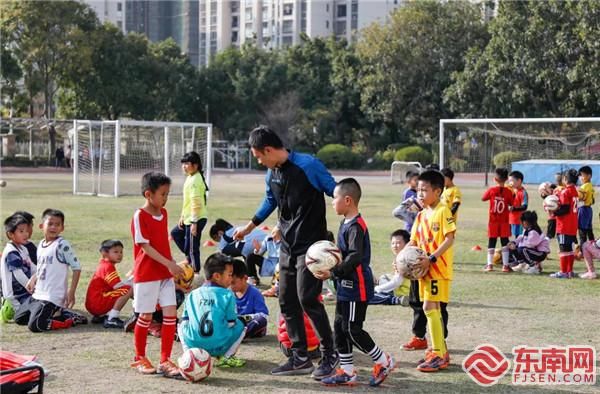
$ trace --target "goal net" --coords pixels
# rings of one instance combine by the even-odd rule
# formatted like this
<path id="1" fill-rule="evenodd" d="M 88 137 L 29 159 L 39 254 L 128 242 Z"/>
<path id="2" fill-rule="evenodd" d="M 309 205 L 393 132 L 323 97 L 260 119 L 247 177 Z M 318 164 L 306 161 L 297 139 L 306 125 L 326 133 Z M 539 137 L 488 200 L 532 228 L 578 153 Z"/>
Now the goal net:
<path id="1" fill-rule="evenodd" d="M 210 185 L 212 154 L 211 149 L 212 125 L 208 124 L 120 120 L 112 121 L 75 120 L 70 132 L 73 142 L 74 175 L 73 180 L 73 194 L 113 196 L 140 194 L 140 180 L 143 174 L 150 171 L 163 172 L 172 178 L 171 194 L 180 194 L 185 177 L 181 169 L 180 159 L 186 151 L 197 151 L 203 159 L 203 166 L 206 182 Z"/>
<path id="2" fill-rule="evenodd" d="M 440 133 L 439 158 L 441 167 L 451 167 L 454 172 L 471 173 L 474 182 L 488 182 L 489 175 L 496 167 L 505 167 L 511 170 L 520 169 L 526 164 L 544 165 L 548 169 L 562 171 L 568 168 L 584 165 L 592 160 L 600 160 L 600 118 L 521 118 L 517 119 L 440 119 Z M 528 177 L 531 183 L 538 182 L 534 177 Z M 526 175 L 525 182 L 530 183 Z"/>
<path id="3" fill-rule="evenodd" d="M 409 171 L 415 173 L 420 174 L 422 171 L 422 165 L 418 162 L 393 161 L 390 171 L 391 181 L 392 184 L 402 184 L 406 182 L 407 178 L 406 176 Z"/>

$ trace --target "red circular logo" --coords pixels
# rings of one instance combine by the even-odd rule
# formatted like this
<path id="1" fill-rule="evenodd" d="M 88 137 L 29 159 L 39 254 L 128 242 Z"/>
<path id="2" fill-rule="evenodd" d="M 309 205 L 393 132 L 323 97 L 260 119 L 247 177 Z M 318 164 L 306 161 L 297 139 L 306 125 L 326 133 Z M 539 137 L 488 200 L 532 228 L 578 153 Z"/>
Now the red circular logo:
<path id="1" fill-rule="evenodd" d="M 474 382 L 482 386 L 491 386 L 495 384 L 508 372 L 510 365 L 509 361 L 503 353 L 496 347 L 490 344 L 484 344 L 479 346 L 464 359 L 462 365 L 464 370 Z"/>

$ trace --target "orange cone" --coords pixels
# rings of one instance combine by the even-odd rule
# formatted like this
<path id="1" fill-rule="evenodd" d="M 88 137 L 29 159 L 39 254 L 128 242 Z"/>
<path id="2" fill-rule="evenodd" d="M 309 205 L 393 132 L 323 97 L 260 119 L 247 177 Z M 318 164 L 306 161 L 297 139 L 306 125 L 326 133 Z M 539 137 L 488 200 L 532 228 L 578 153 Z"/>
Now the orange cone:
<path id="1" fill-rule="evenodd" d="M 260 228 L 263 230 L 268 231 L 270 230 L 269 226 L 265 225 Z"/>
<path id="2" fill-rule="evenodd" d="M 214 247 L 216 245 L 214 241 L 210 240 L 208 240 L 203 243 L 203 247 Z"/>
<path id="3" fill-rule="evenodd" d="M 481 246 L 477 245 L 473 246 L 471 250 L 474 251 L 480 251 L 482 250 Z"/>

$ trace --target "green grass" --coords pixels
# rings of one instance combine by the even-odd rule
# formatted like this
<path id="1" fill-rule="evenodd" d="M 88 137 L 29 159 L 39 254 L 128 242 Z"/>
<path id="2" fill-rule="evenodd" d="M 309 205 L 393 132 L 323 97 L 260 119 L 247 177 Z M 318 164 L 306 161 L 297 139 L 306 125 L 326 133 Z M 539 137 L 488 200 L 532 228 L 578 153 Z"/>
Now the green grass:
<path id="1" fill-rule="evenodd" d="M 412 311 L 408 308 L 379 306 L 370 308 L 365 326 L 377 343 L 399 359 L 399 367 L 380 390 L 391 392 L 406 390 L 413 392 L 479 392 L 483 390 L 469 379 L 460 366 L 462 359 L 479 344 L 492 343 L 509 355 L 513 346 L 524 344 L 532 346 L 589 344 L 597 347 L 600 343 L 597 314 L 600 303 L 600 281 L 554 280 L 547 277 L 482 272 L 486 252 L 471 252 L 474 245 L 486 246 L 487 205 L 479 201 L 483 188 L 463 188 L 464 201 L 460 209 L 454 261 L 454 278 L 449 309 L 450 318 L 448 342 L 452 358 L 452 366 L 442 373 L 430 375 L 418 373 L 413 367 L 422 353 L 400 351 L 400 345 L 410 337 Z M 127 367 L 133 354 L 132 334 L 104 330 L 97 326 L 84 326 L 65 331 L 32 334 L 25 328 L 10 324 L 2 326 L 2 349 L 38 355 L 49 371 L 47 392 L 194 392 L 199 390 L 254 392 L 273 390 L 285 392 L 325 391 L 320 385 L 305 377 L 282 378 L 269 375 L 269 370 L 282 360 L 274 333 L 278 307 L 275 300 L 268 299 L 271 317 L 268 337 L 242 345 L 239 355 L 249 361 L 245 368 L 237 370 L 217 370 L 207 381 L 197 385 L 154 377 L 140 377 Z M 133 211 L 143 203 L 141 196 L 107 198 L 71 195 L 71 179 L 67 174 L 41 173 L 34 174 L 3 174 L 9 185 L 0 190 L 0 213 L 3 218 L 18 209 L 30 210 L 38 219 L 44 209 L 50 207 L 63 210 L 66 215 L 64 237 L 72 243 L 83 265 L 82 279 L 77 294 L 76 309 L 82 310 L 87 284 L 96 266 L 100 241 L 109 238 L 120 238 L 126 246 L 125 260 L 118 268 L 122 275 L 132 267 L 130 222 Z M 403 224 L 391 216 L 391 211 L 399 202 L 402 188 L 390 185 L 386 177 L 358 177 L 364 189 L 361 211 L 369 226 L 372 245 L 372 264 L 376 275 L 391 271 L 391 253 L 389 249 L 389 233 Z M 214 176 L 209 203 L 209 224 L 220 217 L 236 224 L 245 224 L 260 202 L 264 191 L 264 181 L 262 175 L 221 173 Z M 597 391 L 599 387 L 557 386 L 528 387 L 526 391 Z M 361 354 L 354 359 L 363 381 L 368 377 L 370 360 Z M 180 209 L 181 198 L 173 195 L 167 205 L 173 225 Z M 511 385 L 507 375 L 499 384 L 487 390 L 494 392 L 510 392 L 521 389 Z M 158 358 L 160 341 L 150 337 L 148 353 L 153 361 Z M 544 266 L 547 273 L 557 269 L 556 242 L 552 241 L 552 259 Z M 328 226 L 336 233 L 340 218 L 328 207 Z M 533 208 L 541 213 L 541 202 L 531 189 Z M 33 239 L 38 242 L 42 233 L 36 228 Z M 576 271 L 583 271 L 584 262 L 576 262 Z M 202 248 L 204 258 L 215 248 Z M 177 343 L 174 349 L 174 359 L 181 353 Z M 266 224 L 273 226 L 275 218 L 273 214 Z M 326 306 L 332 318 L 334 305 Z M 356 391 L 371 391 L 360 385 Z M 328 393 L 346 390 L 327 389 Z M 131 310 L 127 305 L 124 316 Z"/>

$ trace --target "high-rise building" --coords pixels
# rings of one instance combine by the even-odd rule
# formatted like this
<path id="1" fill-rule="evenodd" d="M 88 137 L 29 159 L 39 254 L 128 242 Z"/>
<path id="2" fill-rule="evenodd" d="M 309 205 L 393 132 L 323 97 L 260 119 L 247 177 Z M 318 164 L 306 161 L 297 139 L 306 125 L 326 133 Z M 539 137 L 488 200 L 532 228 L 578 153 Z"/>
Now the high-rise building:
<path id="1" fill-rule="evenodd" d="M 96 13 L 101 23 L 109 22 L 118 27 L 121 31 L 125 32 L 125 11 L 124 6 L 125 0 L 120 1 L 110 0 L 83 0 L 83 2 L 91 7 Z"/>

